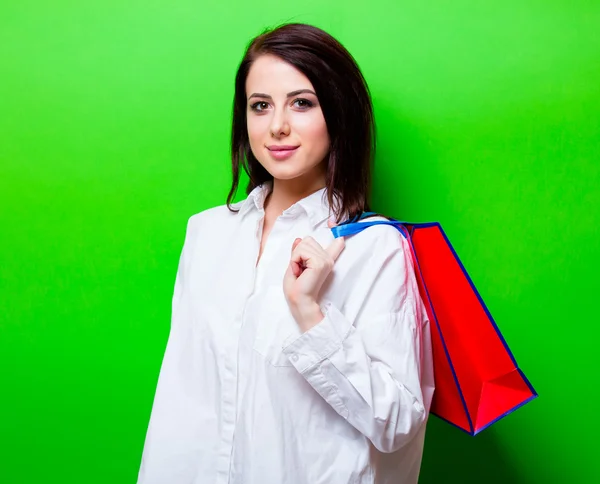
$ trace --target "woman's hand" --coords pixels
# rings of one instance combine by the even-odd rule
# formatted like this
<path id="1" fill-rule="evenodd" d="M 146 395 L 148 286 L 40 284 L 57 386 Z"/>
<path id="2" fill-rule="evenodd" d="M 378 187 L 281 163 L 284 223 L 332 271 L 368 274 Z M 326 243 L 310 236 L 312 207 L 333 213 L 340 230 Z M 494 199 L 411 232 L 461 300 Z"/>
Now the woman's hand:
<path id="1" fill-rule="evenodd" d="M 343 237 L 336 238 L 325 250 L 316 240 L 309 236 L 303 239 L 297 238 L 293 243 L 290 263 L 284 277 L 283 284 L 284 293 L 289 307 L 294 318 L 303 331 L 307 331 L 320 322 L 323 318 L 317 298 L 322 285 L 333 269 L 335 262 L 345 247 L 345 242 Z M 329 220 L 329 228 L 336 224 Z"/>

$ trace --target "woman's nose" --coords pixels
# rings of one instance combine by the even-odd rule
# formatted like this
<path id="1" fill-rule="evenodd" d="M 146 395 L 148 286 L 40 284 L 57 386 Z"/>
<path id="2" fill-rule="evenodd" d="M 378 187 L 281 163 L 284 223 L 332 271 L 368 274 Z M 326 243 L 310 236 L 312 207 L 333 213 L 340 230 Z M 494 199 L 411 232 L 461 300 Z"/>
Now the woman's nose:
<path id="1" fill-rule="evenodd" d="M 272 136 L 276 137 L 283 136 L 289 134 L 290 128 L 289 123 L 287 119 L 286 114 L 283 110 L 275 110 L 271 123 L 270 129 Z"/>

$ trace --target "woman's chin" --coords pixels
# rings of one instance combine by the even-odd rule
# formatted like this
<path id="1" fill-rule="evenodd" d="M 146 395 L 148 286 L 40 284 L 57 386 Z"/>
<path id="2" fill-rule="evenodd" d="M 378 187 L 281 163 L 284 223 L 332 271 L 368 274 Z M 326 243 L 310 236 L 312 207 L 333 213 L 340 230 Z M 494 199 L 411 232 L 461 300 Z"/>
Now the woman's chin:
<path id="1" fill-rule="evenodd" d="M 274 167 L 269 167 L 268 171 L 272 175 L 274 179 L 283 180 L 290 180 L 298 177 L 302 175 L 303 171 L 296 168 L 292 166 L 280 166 L 282 165 Z"/>

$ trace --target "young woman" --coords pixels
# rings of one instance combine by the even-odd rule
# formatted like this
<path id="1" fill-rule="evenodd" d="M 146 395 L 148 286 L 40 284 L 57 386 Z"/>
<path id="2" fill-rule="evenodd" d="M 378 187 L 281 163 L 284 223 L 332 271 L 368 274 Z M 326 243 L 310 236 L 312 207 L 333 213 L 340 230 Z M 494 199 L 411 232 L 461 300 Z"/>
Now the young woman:
<path id="1" fill-rule="evenodd" d="M 232 141 L 233 184 L 226 204 L 190 217 L 175 284 L 171 330 L 160 374 L 139 473 L 138 484 L 284 484 L 417 483 L 424 435 L 433 389 L 429 328 L 414 276 L 409 247 L 398 231 L 391 226 L 374 226 L 346 240 L 332 237 L 331 226 L 367 210 L 374 142 L 374 121 L 368 88 L 353 58 L 336 40 L 318 28 L 302 24 L 287 24 L 253 39 L 236 73 Z M 239 182 L 240 166 L 249 174 L 248 197 L 242 202 L 231 204 Z"/>

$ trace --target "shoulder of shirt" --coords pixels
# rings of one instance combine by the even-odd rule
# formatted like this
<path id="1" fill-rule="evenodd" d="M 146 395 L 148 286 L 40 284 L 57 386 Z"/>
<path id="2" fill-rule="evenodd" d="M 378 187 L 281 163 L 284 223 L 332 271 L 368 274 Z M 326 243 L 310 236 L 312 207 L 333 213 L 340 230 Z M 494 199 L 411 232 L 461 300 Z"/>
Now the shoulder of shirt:
<path id="1" fill-rule="evenodd" d="M 226 204 L 208 208 L 190 216 L 187 223 L 187 233 L 193 233 L 203 226 L 214 227 L 217 225 L 221 225 L 229 220 L 233 221 L 238 214 L 245 200 L 231 204 L 231 207 L 236 211 L 232 212 Z"/>
<path id="2" fill-rule="evenodd" d="M 360 241 L 359 245 L 363 246 L 366 250 L 371 250 L 376 251 L 381 254 L 386 254 L 398 250 L 404 250 L 406 241 L 405 238 L 395 226 L 380 224 L 369 227 L 352 237 L 357 243 Z M 373 221 L 386 221 L 386 217 L 375 216 L 357 222 L 362 223 Z"/>

